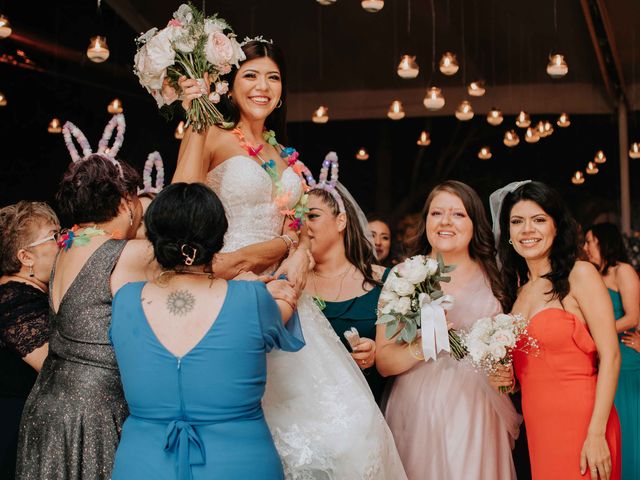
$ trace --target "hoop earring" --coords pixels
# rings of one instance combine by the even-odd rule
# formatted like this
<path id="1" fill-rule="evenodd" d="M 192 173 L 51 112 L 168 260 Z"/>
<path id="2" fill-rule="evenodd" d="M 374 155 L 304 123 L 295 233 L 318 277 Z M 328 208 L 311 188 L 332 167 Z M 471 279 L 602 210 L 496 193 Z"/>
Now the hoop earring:
<path id="1" fill-rule="evenodd" d="M 195 259 L 197 253 L 197 249 L 186 244 L 181 245 L 181 254 L 183 255 L 184 259 L 183 261 L 186 266 L 191 266 L 193 263 Z M 186 253 L 184 249 L 189 248 L 193 251 L 192 252 L 191 254 Z"/>
<path id="2" fill-rule="evenodd" d="M 33 267 L 33 265 L 29 265 L 29 277 L 33 278 L 35 275 Z"/>
<path id="3" fill-rule="evenodd" d="M 508 242 L 510 245 L 513 245 L 513 243 L 511 239 L 509 239 Z"/>
<path id="4" fill-rule="evenodd" d="M 278 109 L 282 107 L 283 103 L 282 99 L 280 99 L 276 107 L 274 108 Z"/>

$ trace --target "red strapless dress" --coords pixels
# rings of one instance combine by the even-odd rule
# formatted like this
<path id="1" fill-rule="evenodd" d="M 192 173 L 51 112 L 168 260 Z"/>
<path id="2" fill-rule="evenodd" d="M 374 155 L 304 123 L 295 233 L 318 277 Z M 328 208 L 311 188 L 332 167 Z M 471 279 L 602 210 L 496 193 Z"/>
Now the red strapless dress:
<path id="1" fill-rule="evenodd" d="M 524 421 L 526 425 L 533 480 L 561 479 L 566 480 L 590 478 L 589 469 L 584 476 L 580 476 L 580 455 L 587 432 L 595 400 L 597 376 L 597 348 L 587 328 L 574 314 L 558 308 L 546 308 L 530 318 L 529 333 L 538 343 L 538 349 L 527 353 L 518 350 L 514 352 L 514 369 L 521 386 Z M 606 436 L 612 459 L 612 480 L 619 480 L 621 472 L 620 441 L 620 427 L 616 410 L 612 407 L 607 425 Z"/>

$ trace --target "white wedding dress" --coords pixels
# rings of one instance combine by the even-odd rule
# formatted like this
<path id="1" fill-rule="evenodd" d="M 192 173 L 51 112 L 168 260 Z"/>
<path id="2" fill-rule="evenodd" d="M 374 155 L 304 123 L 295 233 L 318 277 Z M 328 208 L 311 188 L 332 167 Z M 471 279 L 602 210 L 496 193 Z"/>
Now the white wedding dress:
<path id="1" fill-rule="evenodd" d="M 327 320 L 309 296 L 305 294 L 299 299 L 298 308 L 306 345 L 301 351 L 293 353 L 277 351 L 269 353 L 266 391 L 263 401 L 265 416 L 284 466 L 286 479 L 339 480 L 402 480 L 406 477 L 390 431 L 376 403 L 360 370 L 345 349 Z M 207 183 L 217 194 L 224 205 L 229 225 L 225 238 L 223 251 L 233 251 L 251 244 L 270 240 L 281 234 L 284 219 L 273 200 L 274 188 L 270 177 L 258 163 L 246 156 L 233 156 L 208 173 Z M 283 188 L 289 191 L 291 202 L 295 204 L 302 192 L 299 178 L 290 167 L 283 172 L 281 181 Z"/>

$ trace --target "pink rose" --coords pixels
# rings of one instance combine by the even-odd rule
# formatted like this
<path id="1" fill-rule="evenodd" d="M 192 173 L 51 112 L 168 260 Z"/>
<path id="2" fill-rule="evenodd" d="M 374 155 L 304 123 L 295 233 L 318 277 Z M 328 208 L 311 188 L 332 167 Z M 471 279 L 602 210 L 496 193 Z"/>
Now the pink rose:
<path id="1" fill-rule="evenodd" d="M 220 101 L 220 96 L 219 94 L 215 92 L 211 92 L 208 97 L 211 102 L 215 104 L 219 103 Z"/>
<path id="2" fill-rule="evenodd" d="M 225 65 L 229 65 L 232 61 L 234 54 L 233 46 L 229 38 L 222 33 L 216 31 L 209 35 L 205 48 L 205 54 L 207 61 L 218 67 L 221 67 Z"/>
<path id="3" fill-rule="evenodd" d="M 168 26 L 182 27 L 182 23 L 177 19 L 173 19 L 168 22 Z"/>
<path id="4" fill-rule="evenodd" d="M 229 89 L 228 87 L 228 83 L 226 82 L 217 82 L 215 85 L 215 90 L 219 95 L 223 95 L 227 93 Z"/>
<path id="5" fill-rule="evenodd" d="M 230 73 L 232 68 L 231 65 L 225 65 L 219 68 L 219 70 L 220 74 L 223 75 Z"/>

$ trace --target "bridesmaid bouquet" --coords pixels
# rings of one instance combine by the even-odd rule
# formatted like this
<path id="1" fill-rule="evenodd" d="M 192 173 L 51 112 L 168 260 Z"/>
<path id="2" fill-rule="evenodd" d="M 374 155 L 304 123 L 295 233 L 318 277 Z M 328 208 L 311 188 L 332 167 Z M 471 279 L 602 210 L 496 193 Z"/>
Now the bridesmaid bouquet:
<path id="1" fill-rule="evenodd" d="M 136 39 L 138 47 L 134 60 L 134 72 L 138 77 L 141 84 L 156 100 L 159 108 L 171 104 L 180 98 L 180 90 L 177 80 L 182 76 L 197 79 L 204 91 L 209 91 L 204 79 L 206 72 L 212 84 L 211 93 L 194 100 L 187 114 L 187 125 L 192 124 L 195 131 L 200 132 L 212 124 L 226 125 L 224 117 L 215 106 L 220 100 L 220 96 L 228 92 L 228 83 L 220 80 L 221 76 L 229 73 L 233 66 L 238 66 L 245 56 L 229 25 L 216 15 L 206 17 L 191 4 L 182 4 L 174 14 L 166 27 L 160 30 L 154 27 Z"/>
<path id="2" fill-rule="evenodd" d="M 393 268 L 383 288 L 379 299 L 377 324 L 386 324 L 386 337 L 390 339 L 397 335 L 396 343 L 410 343 L 416 340 L 419 328 L 425 360 L 431 359 L 435 360 L 439 352 L 444 351 L 452 353 L 455 358 L 459 359 L 463 357 L 465 352 L 456 331 L 448 328 L 444 311 L 453 307 L 453 297 L 444 295 L 439 282 L 448 282 L 451 278 L 445 275 L 454 270 L 455 266 L 445 265 L 442 256 L 438 255 L 437 259 L 417 255 L 406 260 Z"/>
<path id="3" fill-rule="evenodd" d="M 512 364 L 512 354 L 519 342 L 524 341 L 525 345 L 535 346 L 535 341 L 527 333 L 528 322 L 520 315 L 506 314 L 499 314 L 493 317 L 485 317 L 476 321 L 468 331 L 461 333 L 462 344 L 467 352 L 471 362 L 474 366 L 488 374 L 494 372 L 498 365 L 506 366 Z M 510 389 L 506 387 L 500 387 L 500 391 L 506 392 Z"/>

